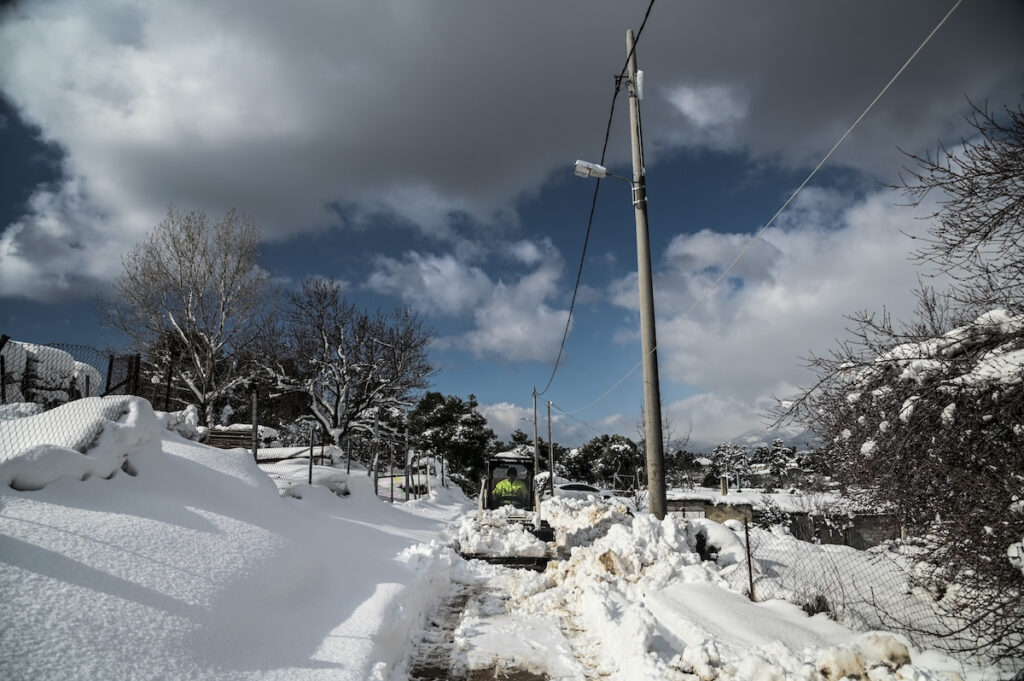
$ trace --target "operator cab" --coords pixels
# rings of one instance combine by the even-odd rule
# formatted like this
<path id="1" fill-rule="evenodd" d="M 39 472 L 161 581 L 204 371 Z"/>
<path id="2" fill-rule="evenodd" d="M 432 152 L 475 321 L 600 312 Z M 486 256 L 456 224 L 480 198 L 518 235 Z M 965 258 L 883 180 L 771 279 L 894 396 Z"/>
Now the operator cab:
<path id="1" fill-rule="evenodd" d="M 485 476 L 482 481 L 481 497 L 481 508 L 491 510 L 508 505 L 531 513 L 536 507 L 534 469 L 532 457 L 521 457 L 508 453 L 493 457 L 487 463 Z"/>

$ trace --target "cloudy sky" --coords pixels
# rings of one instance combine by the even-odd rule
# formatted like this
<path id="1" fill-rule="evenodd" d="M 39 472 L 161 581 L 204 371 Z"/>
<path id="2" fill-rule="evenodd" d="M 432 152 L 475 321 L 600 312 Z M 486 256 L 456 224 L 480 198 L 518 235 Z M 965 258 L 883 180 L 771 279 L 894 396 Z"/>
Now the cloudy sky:
<path id="1" fill-rule="evenodd" d="M 0 331 L 18 340 L 116 344 L 124 341 L 98 325 L 89 302 L 119 272 L 121 256 L 174 206 L 221 214 L 233 207 L 256 217 L 266 241 L 265 265 L 285 287 L 317 274 L 343 281 L 350 299 L 369 307 L 414 306 L 437 332 L 435 390 L 462 396 L 475 393 L 499 436 L 529 424 L 532 386 L 547 384 L 566 322 L 595 184 L 571 174 L 574 159 L 599 159 L 615 81 L 625 59 L 625 30 L 639 27 L 648 0 L 337 2 L 49 0 L 0 4 Z M 701 441 L 720 441 L 761 426 L 768 399 L 808 380 L 799 357 L 826 350 L 843 334 L 844 315 L 864 308 L 906 313 L 919 270 L 907 260 L 908 237 L 928 226 L 886 185 L 906 162 L 898 149 L 919 153 L 965 136 L 967 101 L 1017 107 L 1024 91 L 1024 2 L 973 0 L 963 3 L 795 202 L 751 249 L 724 283 L 689 311 L 951 8 L 954 2 L 668 2 L 656 2 L 636 52 L 645 77 L 643 108 L 663 402 L 676 430 Z M 557 418 L 555 440 L 575 445 L 604 430 L 636 436 L 641 396 L 639 362 L 635 235 L 628 185 L 603 181 L 565 357 L 542 400 L 574 414 Z M 612 171 L 629 175 L 627 106 L 619 95 L 607 158 Z"/>

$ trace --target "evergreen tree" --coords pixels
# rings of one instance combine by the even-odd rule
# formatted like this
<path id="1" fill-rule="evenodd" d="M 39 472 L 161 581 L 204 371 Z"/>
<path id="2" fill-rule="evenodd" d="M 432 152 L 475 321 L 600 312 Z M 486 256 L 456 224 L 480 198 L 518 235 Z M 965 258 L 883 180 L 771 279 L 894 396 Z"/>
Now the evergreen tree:
<path id="1" fill-rule="evenodd" d="M 427 392 L 410 415 L 410 436 L 417 447 L 435 456 L 444 458 L 453 478 L 469 491 L 474 490 L 479 478 L 483 473 L 486 454 L 495 438 L 493 431 L 487 426 L 485 417 L 479 412 L 476 397 L 471 394 L 466 401 L 451 395 L 445 396 L 438 392 Z"/>
<path id="2" fill-rule="evenodd" d="M 629 488 L 636 485 L 638 471 L 643 471 L 644 461 L 637 443 L 627 437 L 616 434 L 604 434 L 592 439 L 580 449 L 577 462 L 580 479 L 590 482 L 595 482 L 618 489 Z"/>

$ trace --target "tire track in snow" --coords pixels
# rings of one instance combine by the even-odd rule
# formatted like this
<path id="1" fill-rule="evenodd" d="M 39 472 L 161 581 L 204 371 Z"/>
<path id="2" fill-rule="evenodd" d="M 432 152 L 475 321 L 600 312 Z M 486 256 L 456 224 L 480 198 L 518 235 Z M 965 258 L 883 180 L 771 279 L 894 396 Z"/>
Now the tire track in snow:
<path id="1" fill-rule="evenodd" d="M 458 670 L 453 670 L 454 632 L 462 618 L 470 599 L 479 586 L 462 583 L 453 583 L 453 588 L 449 596 L 434 614 L 429 617 L 429 622 L 409 670 L 409 681 L 453 681 L 466 678 L 464 674 L 458 676 Z"/>
<path id="2" fill-rule="evenodd" d="M 489 583 L 481 581 L 472 583 L 455 582 L 448 596 L 436 612 L 429 617 L 426 629 L 410 665 L 408 676 L 408 681 L 548 681 L 548 676 L 506 665 L 505 661 L 497 660 L 493 666 L 479 669 L 467 670 L 464 663 L 456 657 L 455 633 L 468 611 L 494 610 L 493 599 L 506 600 L 508 595 L 495 590 Z M 493 601 L 488 608 L 479 607 L 486 601 Z"/>

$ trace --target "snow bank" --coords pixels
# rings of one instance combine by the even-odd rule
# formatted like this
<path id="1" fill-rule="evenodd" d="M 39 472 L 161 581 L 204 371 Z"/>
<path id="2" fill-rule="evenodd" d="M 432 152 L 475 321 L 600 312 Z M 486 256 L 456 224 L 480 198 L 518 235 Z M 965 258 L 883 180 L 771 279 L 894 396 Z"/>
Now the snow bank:
<path id="1" fill-rule="evenodd" d="M 72 377 L 75 386 L 80 396 L 84 397 L 99 396 L 101 387 L 101 375 L 98 369 L 89 364 L 79 361 L 75 361 L 73 366 Z"/>
<path id="2" fill-rule="evenodd" d="M 228 425 L 217 425 L 210 429 L 214 432 L 232 432 L 251 433 L 252 429 L 252 424 L 237 423 Z M 279 435 L 279 430 L 268 426 L 260 425 L 257 428 L 257 437 L 262 441 L 274 441 L 278 439 Z"/>
<path id="3" fill-rule="evenodd" d="M 304 495 L 309 494 L 311 485 L 324 488 L 337 495 L 344 496 L 349 495 L 348 480 L 348 475 L 344 472 L 330 466 L 314 464 L 312 468 L 312 481 L 310 485 L 310 473 L 308 455 L 305 460 L 299 459 L 282 461 L 270 464 L 260 464 L 260 469 L 268 474 L 283 495 L 302 499 Z"/>
<path id="4" fill-rule="evenodd" d="M 27 363 L 28 355 L 25 345 L 17 341 L 8 341 L 0 351 L 0 356 L 4 357 L 5 373 L 5 382 L 9 381 L 20 384 L 23 380 Z"/>
<path id="5" fill-rule="evenodd" d="M 542 501 L 542 515 L 549 523 L 555 531 L 556 544 L 562 551 L 568 551 L 577 546 L 587 545 L 605 534 L 612 525 L 631 522 L 631 516 L 624 505 L 615 503 L 611 504 L 598 503 L 585 499 L 566 497 L 555 497 Z"/>
<path id="6" fill-rule="evenodd" d="M 573 643 L 577 656 L 592 666 L 596 675 L 628 681 L 667 680 L 804 680 L 837 679 L 851 674 L 878 681 L 947 679 L 942 673 L 912 664 L 909 647 L 899 638 L 879 633 L 856 634 L 821 614 L 810 618 L 798 606 L 778 601 L 757 604 L 728 587 L 734 576 L 746 577 L 743 545 L 732 529 L 711 521 L 669 517 L 660 522 L 646 514 L 612 525 L 589 545 L 575 545 L 568 560 L 550 564 L 545 574 L 523 578 L 509 603 L 509 612 L 524 617 L 552 614 L 562 618 L 569 630 L 579 629 L 579 639 Z M 588 512 L 564 505 L 552 509 L 552 522 L 570 516 L 580 523 Z M 716 547 L 717 561 L 702 561 L 696 550 L 698 544 Z M 589 517 L 606 518 L 597 507 Z"/>
<path id="7" fill-rule="evenodd" d="M 64 403 L 73 398 L 95 396 L 99 394 L 101 386 L 101 374 L 95 367 L 75 360 L 71 354 L 58 348 L 37 344 L 8 341 L 0 352 L 4 359 L 4 375 L 2 379 L 5 403 L 26 401 L 38 403 L 50 407 Z"/>
<path id="8" fill-rule="evenodd" d="M 114 396 L 103 398 L 86 398 L 34 416 L 0 422 L 0 485 L 7 485 L 19 490 L 37 490 L 61 478 L 75 478 L 83 480 L 93 476 L 108 478 L 120 470 L 134 476 L 145 459 L 152 459 L 159 450 L 159 435 L 162 428 L 147 401 L 136 397 Z"/>
<path id="9" fill-rule="evenodd" d="M 454 530 L 453 537 L 461 553 L 496 556 L 543 557 L 547 551 L 547 544 L 529 533 L 522 523 L 510 521 L 508 516 L 522 511 L 511 506 L 504 506 L 498 509 L 480 511 L 478 515 L 470 514 L 463 516 Z"/>
<path id="10" fill-rule="evenodd" d="M 0 421 L 5 420 L 24 418 L 42 413 L 44 410 L 44 406 L 31 402 L 15 401 L 0 405 Z"/>
<path id="11" fill-rule="evenodd" d="M 214 449 L 187 439 L 165 426 L 186 424 L 189 415 L 155 415 L 144 400 L 128 397 L 87 398 L 36 416 L 0 423 L 1 473 L 7 485 L 0 485 L 0 618 L 3 624 L 0 678 L 97 680 L 140 678 L 386 680 L 391 666 L 405 655 L 410 628 L 425 617 L 446 588 L 452 552 L 443 546 L 403 551 L 433 539 L 462 507 L 436 508 L 432 519 L 377 501 L 370 480 L 360 475 L 349 481 L 350 495 L 342 499 L 322 488 L 301 498 L 285 498 L 244 451 Z"/>

